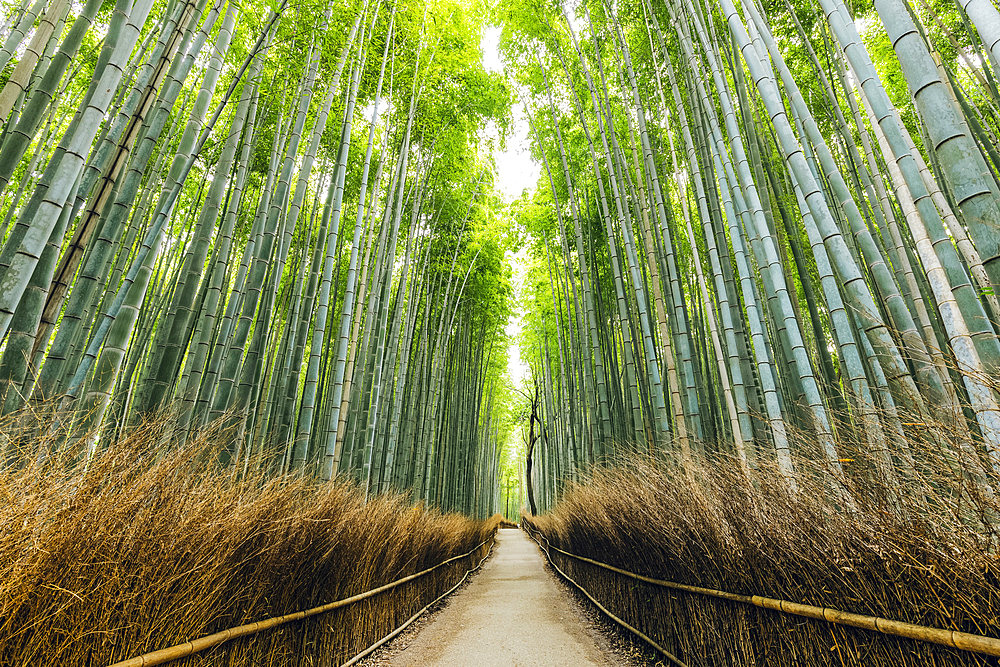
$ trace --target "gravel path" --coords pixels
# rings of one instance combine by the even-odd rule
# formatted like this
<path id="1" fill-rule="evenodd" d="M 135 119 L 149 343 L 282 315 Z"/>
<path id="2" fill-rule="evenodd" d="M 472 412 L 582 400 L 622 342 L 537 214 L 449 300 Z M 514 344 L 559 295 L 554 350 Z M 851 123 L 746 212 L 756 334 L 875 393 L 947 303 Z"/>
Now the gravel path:
<path id="1" fill-rule="evenodd" d="M 576 667 L 650 664 L 623 651 L 620 642 L 606 634 L 546 566 L 542 554 L 524 533 L 516 529 L 499 530 L 495 553 L 470 583 L 451 596 L 448 604 L 412 633 L 406 633 L 387 646 L 385 651 L 373 657 L 366 665 L 491 667 L 558 666 Z"/>

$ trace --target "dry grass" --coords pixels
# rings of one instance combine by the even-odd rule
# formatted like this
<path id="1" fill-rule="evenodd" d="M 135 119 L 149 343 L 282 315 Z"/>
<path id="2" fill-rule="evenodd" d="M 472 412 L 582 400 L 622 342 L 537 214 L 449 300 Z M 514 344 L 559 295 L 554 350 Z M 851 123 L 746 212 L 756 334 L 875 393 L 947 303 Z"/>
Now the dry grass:
<path id="1" fill-rule="evenodd" d="M 163 424 L 149 423 L 125 435 L 87 468 L 71 453 L 0 473 L 0 665 L 102 665 L 251 621 L 301 610 L 368 590 L 467 551 L 485 539 L 497 524 L 411 507 L 400 497 L 384 497 L 366 502 L 353 486 L 341 483 L 319 486 L 304 479 L 275 479 L 251 473 L 238 477 L 213 465 L 211 454 L 219 449 L 206 435 L 180 451 L 155 453 Z M 375 641 L 460 578 L 478 554 L 354 606 L 231 643 L 175 664 L 236 665 L 336 665 Z M 33 449 L 49 445 L 36 437 Z"/>
<path id="2" fill-rule="evenodd" d="M 850 512 L 833 500 L 829 486 L 805 481 L 799 494 L 790 494 L 774 471 L 760 471 L 751 484 L 731 460 L 706 461 L 685 471 L 663 462 L 633 456 L 623 465 L 596 472 L 592 479 L 571 489 L 550 515 L 525 519 L 563 549 L 648 576 L 743 594 L 755 594 L 990 636 L 1000 636 L 999 564 L 994 525 L 987 517 L 1000 516 L 997 499 L 955 491 L 961 480 L 943 477 L 940 468 L 927 464 L 921 477 L 909 480 L 904 505 L 891 508 L 866 480 L 866 494 L 854 489 L 857 506 Z M 623 619 L 634 624 L 691 665 L 754 665 L 774 667 L 806 665 L 948 666 L 997 664 L 995 659 L 719 600 L 640 583 L 552 552 L 559 565 Z"/>

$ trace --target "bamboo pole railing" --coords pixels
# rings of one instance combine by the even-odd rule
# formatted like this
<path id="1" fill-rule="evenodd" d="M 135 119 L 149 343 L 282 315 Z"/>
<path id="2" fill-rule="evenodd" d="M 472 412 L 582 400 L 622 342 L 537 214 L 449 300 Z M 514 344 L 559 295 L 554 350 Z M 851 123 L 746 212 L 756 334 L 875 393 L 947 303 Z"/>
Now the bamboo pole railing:
<path id="1" fill-rule="evenodd" d="M 588 591 L 555 563 L 548 550 L 550 546 L 544 535 L 538 534 L 547 541 L 544 546 L 537 540 L 525 523 L 521 522 L 529 537 L 536 542 L 545 554 L 550 565 L 565 579 L 574 586 L 613 621 L 637 636 L 659 652 L 671 662 L 679 667 L 688 667 L 687 665 L 650 637 L 625 621 L 606 608 Z"/>
<path id="2" fill-rule="evenodd" d="M 378 648 L 397 636 L 433 606 L 458 589 L 468 578 L 474 572 L 479 569 L 490 555 L 496 543 L 495 539 L 487 552 L 476 566 L 468 570 L 458 582 L 452 587 L 420 610 L 387 635 L 376 642 L 341 665 L 341 667 L 350 667 L 374 652 Z"/>
<path id="3" fill-rule="evenodd" d="M 897 637 L 937 644 L 960 650 L 991 656 L 1000 656 L 1000 639 L 953 630 L 925 626 L 879 617 L 848 612 L 828 607 L 816 606 L 756 595 L 746 595 L 652 578 L 625 570 L 611 565 L 569 552 L 552 545 L 543 533 L 536 530 L 537 534 L 545 541 L 548 548 L 569 557 L 633 579 L 665 588 L 747 604 L 781 613 L 821 620 L 834 624 L 855 627 Z M 546 554 L 551 564 L 552 560 L 546 549 Z M 527 528 L 529 536 L 535 539 L 531 534 L 531 529 Z"/>
<path id="4" fill-rule="evenodd" d="M 424 576 L 448 564 L 470 556 L 492 540 L 495 542 L 495 533 L 466 553 L 449 558 L 434 566 L 378 587 L 358 594 L 309 609 L 258 621 L 223 630 L 203 637 L 147 653 L 112 664 L 108 667 L 147 667 L 163 664 L 193 655 L 236 638 L 252 635 L 290 623 L 354 604 Z"/>

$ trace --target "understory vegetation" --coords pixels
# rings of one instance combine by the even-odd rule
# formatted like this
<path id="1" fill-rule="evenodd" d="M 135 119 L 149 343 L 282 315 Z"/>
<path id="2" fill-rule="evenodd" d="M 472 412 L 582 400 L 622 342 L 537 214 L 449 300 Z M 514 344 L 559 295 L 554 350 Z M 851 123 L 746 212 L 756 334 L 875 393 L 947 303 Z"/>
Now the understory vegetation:
<path id="1" fill-rule="evenodd" d="M 184 448 L 162 453 L 163 422 L 149 422 L 130 430 L 90 464 L 77 450 L 46 457 L 36 456 L 53 443 L 41 436 L 24 447 L 37 463 L 0 473 L 0 665 L 101 666 L 239 625 L 310 608 L 364 592 L 472 550 L 490 536 L 500 520 L 480 521 L 410 505 L 401 495 L 385 495 L 366 501 L 363 488 L 351 480 L 320 485 L 303 476 L 272 478 L 252 458 L 242 473 L 213 466 L 221 435 L 201 433 Z M 338 665 L 377 641 L 456 582 L 487 553 L 488 543 L 470 556 L 362 602 L 228 643 L 173 665 Z"/>
<path id="2" fill-rule="evenodd" d="M 776 468 L 756 470 L 749 479 L 729 456 L 706 457 L 684 467 L 636 452 L 569 488 L 553 512 L 523 520 L 562 550 L 653 578 L 744 595 L 756 595 L 934 627 L 994 637 L 1000 635 L 1000 621 L 996 614 L 1000 564 L 996 558 L 998 498 L 956 491 L 970 486 L 966 476 L 943 458 L 938 443 L 926 442 L 919 450 L 922 472 L 906 481 L 907 500 L 888 506 L 869 480 L 847 488 L 856 500 L 851 508 L 840 504 L 819 475 L 805 478 L 798 493 L 790 493 Z M 555 563 L 609 609 L 691 666 L 750 665 L 777 667 L 804 665 L 946 666 L 995 664 L 992 658 L 929 643 L 900 638 L 637 581 L 550 550 Z M 991 475 L 990 484 L 997 489 L 1000 479 Z"/>

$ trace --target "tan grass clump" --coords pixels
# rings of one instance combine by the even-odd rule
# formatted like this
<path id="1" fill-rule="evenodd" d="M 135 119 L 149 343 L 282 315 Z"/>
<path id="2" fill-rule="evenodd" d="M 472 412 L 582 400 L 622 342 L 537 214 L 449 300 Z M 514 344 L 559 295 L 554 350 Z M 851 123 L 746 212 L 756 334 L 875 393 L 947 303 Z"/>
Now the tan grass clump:
<path id="1" fill-rule="evenodd" d="M 103 665 L 234 626 L 311 607 L 368 590 L 472 549 L 493 531 L 497 521 L 481 522 L 411 506 L 399 495 L 366 501 L 354 486 L 343 482 L 321 485 L 302 478 L 273 478 L 249 472 L 239 476 L 212 463 L 220 445 L 203 438 L 178 451 L 157 452 L 163 424 L 149 423 L 130 432 L 85 467 L 73 453 L 44 459 L 0 472 L 0 665 Z M 227 644 L 175 664 L 248 665 L 337 665 L 375 641 L 453 584 L 483 553 L 477 553 L 424 577 L 353 606 Z"/>
<path id="2" fill-rule="evenodd" d="M 562 549 L 650 577 L 743 594 L 755 594 L 936 627 L 998 637 L 1000 632 L 997 546 L 992 526 L 975 517 L 1000 516 L 995 499 L 976 498 L 977 506 L 969 513 L 967 493 L 933 494 L 954 484 L 945 479 L 910 481 L 907 504 L 891 508 L 875 493 L 854 493 L 858 505 L 849 511 L 833 498 L 828 484 L 804 482 L 798 494 L 790 493 L 775 471 L 760 471 L 750 483 L 732 460 L 718 460 L 684 468 L 636 456 L 622 466 L 600 470 L 588 482 L 572 487 L 550 515 L 524 519 Z M 888 636 L 641 583 L 552 552 L 557 563 L 613 612 L 646 633 L 691 666 L 744 665 L 775 667 L 808 665 L 937 666 L 996 664 L 995 659 L 938 646 Z"/>

